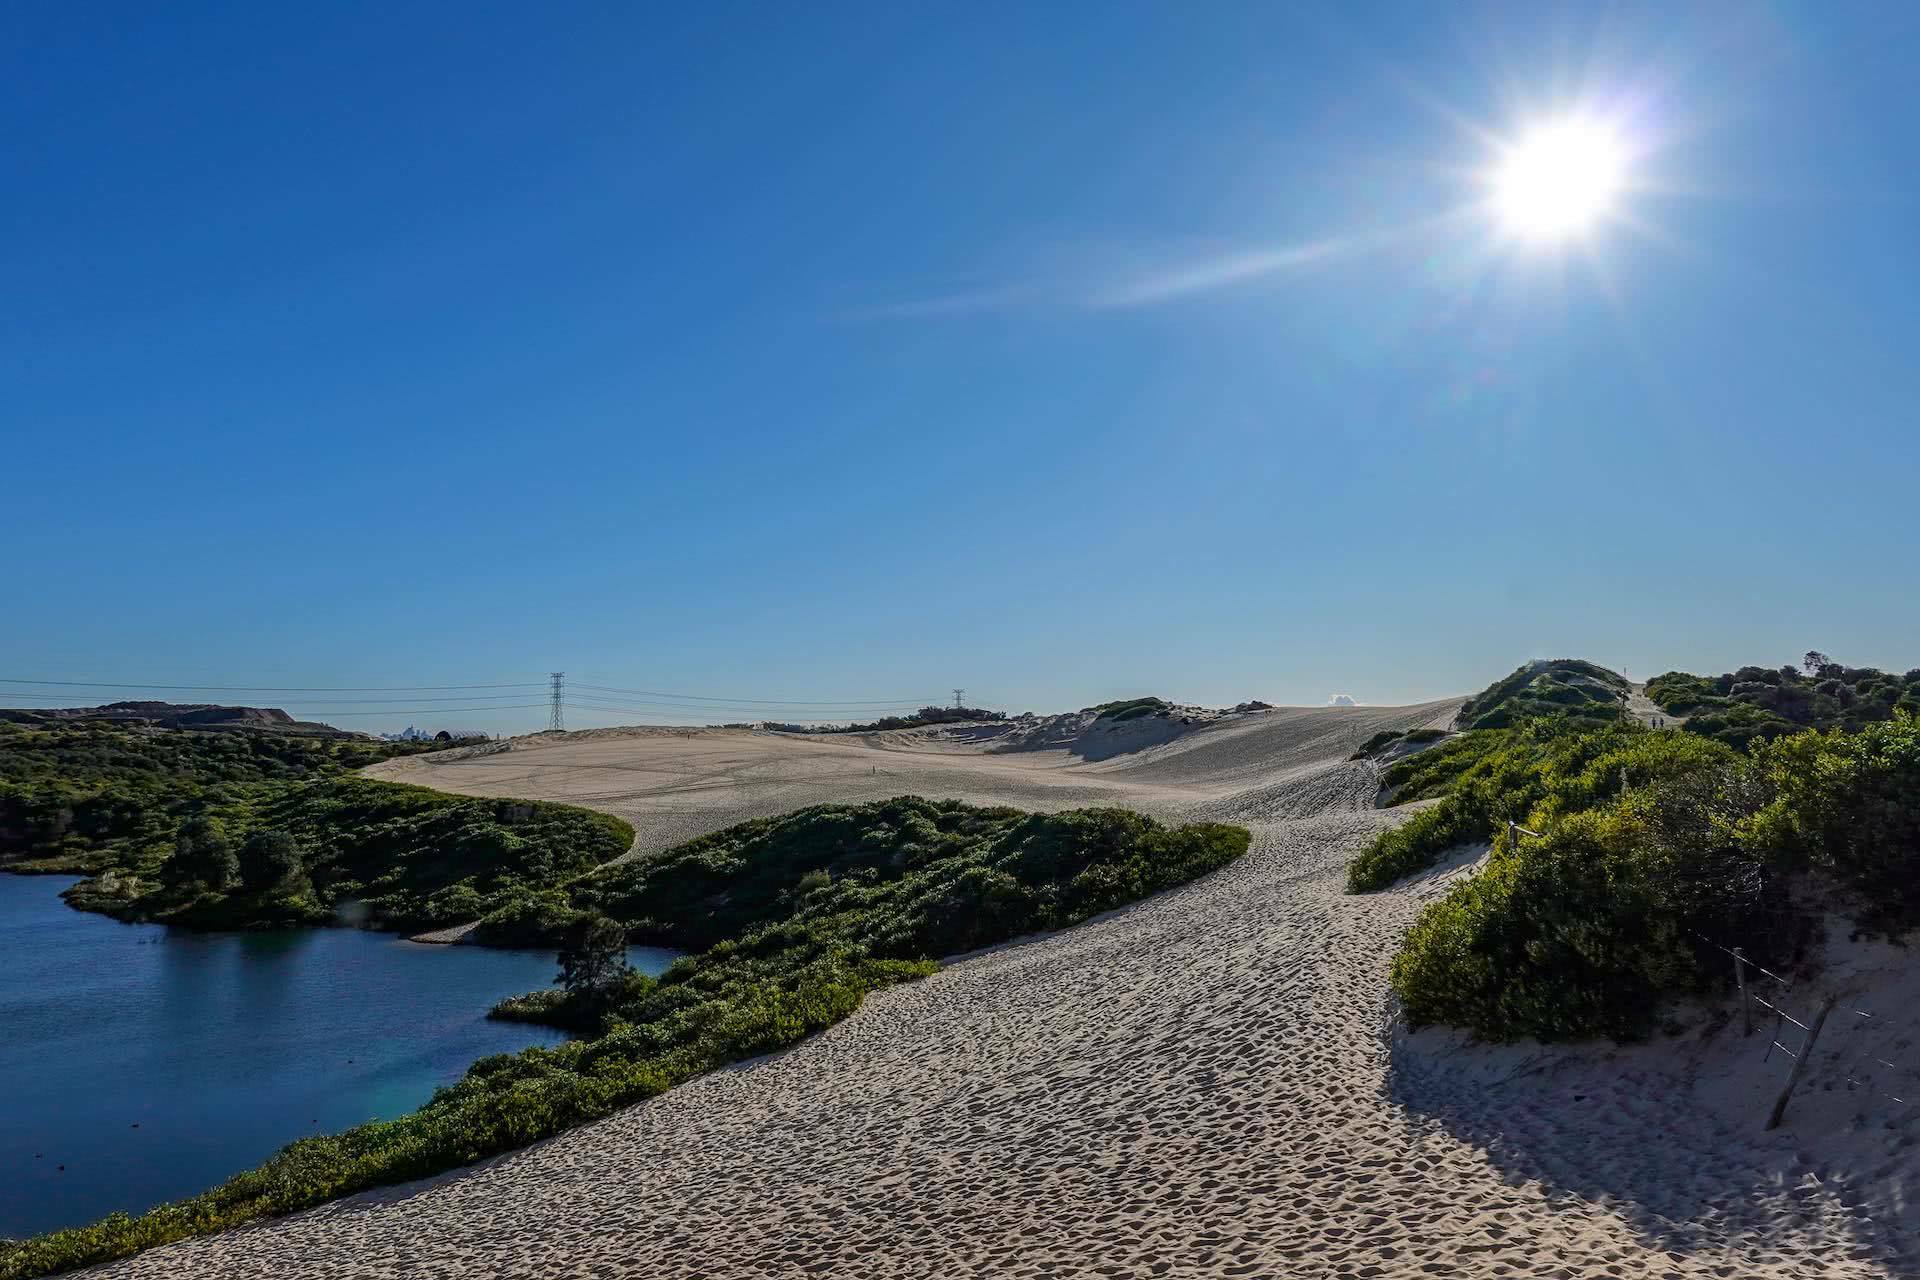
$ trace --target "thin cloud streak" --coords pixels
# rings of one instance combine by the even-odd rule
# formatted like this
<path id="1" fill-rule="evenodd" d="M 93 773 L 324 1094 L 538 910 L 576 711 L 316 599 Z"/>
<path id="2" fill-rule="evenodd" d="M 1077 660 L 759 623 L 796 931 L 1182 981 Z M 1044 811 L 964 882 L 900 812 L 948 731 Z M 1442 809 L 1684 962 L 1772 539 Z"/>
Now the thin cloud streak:
<path id="1" fill-rule="evenodd" d="M 1057 279 L 969 289 L 844 310 L 841 317 L 851 320 L 924 319 L 1031 308 L 1052 308 L 1093 311 L 1130 309 L 1168 303 L 1236 286 L 1325 260 L 1352 249 L 1359 242 L 1349 239 L 1329 239 L 1300 245 L 1245 250 L 1137 271 L 1120 279 Z"/>
<path id="2" fill-rule="evenodd" d="M 1141 277 L 1104 294 L 1087 299 L 1082 305 L 1103 310 L 1153 305 L 1237 285 L 1329 258 L 1347 248 L 1347 242 L 1335 239 L 1281 249 L 1258 250 L 1190 264 Z"/>

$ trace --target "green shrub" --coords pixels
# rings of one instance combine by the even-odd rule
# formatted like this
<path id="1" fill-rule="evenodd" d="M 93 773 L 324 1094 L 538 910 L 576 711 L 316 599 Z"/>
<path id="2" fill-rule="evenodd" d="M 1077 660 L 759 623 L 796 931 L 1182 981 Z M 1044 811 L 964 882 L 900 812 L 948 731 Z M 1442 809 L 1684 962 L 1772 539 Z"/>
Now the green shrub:
<path id="1" fill-rule="evenodd" d="M 195 817 L 188 860 L 134 859 L 132 893 L 101 894 L 93 881 L 68 890 L 69 902 L 129 920 L 148 920 L 200 928 L 236 928 L 304 923 L 331 913 L 344 899 L 364 905 L 369 926 L 413 932 L 462 924 L 499 914 L 482 937 L 489 942 L 508 942 L 535 922 L 545 927 L 551 899 L 527 900 L 617 857 L 631 847 L 632 826 L 617 818 L 566 805 L 453 796 L 423 788 L 346 775 L 264 786 L 230 809 L 230 823 L 253 829 L 246 841 L 258 875 L 299 870 L 301 898 L 237 900 L 247 889 L 223 869 L 217 888 L 207 877 L 234 862 L 232 853 L 202 853 L 211 819 Z M 262 841 L 291 843 L 267 864 Z"/>
<path id="2" fill-rule="evenodd" d="M 516 894 L 504 904 L 483 915 L 473 931 L 474 941 L 482 945 L 509 948 L 525 948 L 550 945 L 566 933 L 583 913 L 573 903 L 567 892 L 557 887 Z"/>
<path id="3" fill-rule="evenodd" d="M 1753 743 L 1796 733 L 1803 729 L 1857 728 L 1891 718 L 1897 711 L 1920 712 L 1920 694 L 1906 678 L 1870 668 L 1850 668 L 1810 651 L 1801 670 L 1750 666 L 1714 678 L 1669 671 L 1647 681 L 1646 695 L 1669 714 L 1688 714 L 1685 730 L 1743 749 Z"/>
<path id="4" fill-rule="evenodd" d="M 1710 700 L 1717 699 L 1718 694 L 1712 682 L 1701 677 L 1679 672 L 1668 672 L 1654 677 L 1646 682 L 1644 691 L 1647 697 L 1663 710 L 1671 714 L 1682 714 Z"/>
<path id="5" fill-rule="evenodd" d="M 1527 840 L 1520 851 L 1507 850 L 1420 915 L 1396 956 L 1390 980 L 1411 1025 L 1442 1023 L 1463 1027 L 1490 1041 L 1532 1037 L 1546 1042 L 1600 1036 L 1635 1039 L 1649 1028 L 1661 994 L 1689 982 L 1694 975 L 1693 956 L 1679 921 L 1652 893 L 1652 880 L 1636 873 L 1620 816 L 1578 812 L 1540 840 Z"/>
<path id="6" fill-rule="evenodd" d="M 483 1059 L 414 1115 L 294 1143 L 263 1164 L 192 1200 L 0 1247 L 0 1280 L 16 1280 L 117 1258 L 162 1243 L 304 1208 L 375 1186 L 422 1177 L 540 1139 L 649 1097 L 726 1063 L 786 1047 L 854 1012 L 868 992 L 930 974 L 939 956 L 1073 923 L 1212 871 L 1246 851 L 1246 829 L 1209 823 L 1170 828 L 1136 814 L 1108 809 L 1041 815 L 905 797 L 863 806 L 820 806 L 736 827 L 573 882 L 565 911 L 598 911 L 670 943 L 705 947 L 657 979 L 601 972 L 576 990 L 535 993 L 497 1005 L 492 1015 L 604 1032 L 592 1040 Z M 521 897 L 502 910 L 515 920 L 562 914 L 551 891 Z"/>
<path id="7" fill-rule="evenodd" d="M 1506 728 L 1536 717 L 1566 715 L 1596 725 L 1621 718 L 1630 686 L 1622 675 L 1580 659 L 1538 659 L 1523 665 L 1465 702 L 1455 720 L 1460 727 L 1472 729 Z"/>
<path id="8" fill-rule="evenodd" d="M 843 733 L 867 733 L 902 730 L 945 724 L 991 722 L 1006 719 L 1005 713 L 978 708 L 925 706 L 910 716 L 883 716 L 872 722 L 835 725 L 782 725 L 768 726 L 789 732 L 834 734 Z"/>
<path id="9" fill-rule="evenodd" d="M 243 890 L 250 893 L 268 893 L 283 890 L 305 876 L 305 859 L 298 842 L 290 832 L 260 828 L 249 835 L 238 853 L 238 870 Z"/>
<path id="10" fill-rule="evenodd" d="M 201 814 L 186 818 L 179 824 L 172 853 L 158 869 L 169 883 L 194 891 L 221 892 L 239 875 L 239 865 L 223 826 L 216 818 Z"/>
<path id="11" fill-rule="evenodd" d="M 1402 804 L 1443 795 L 1457 783 L 1462 775 L 1481 763 L 1488 755 L 1509 741 L 1508 735 L 1494 731 L 1468 731 L 1432 750 L 1403 758 L 1387 768 L 1381 779 L 1391 804 Z"/>
<path id="12" fill-rule="evenodd" d="M 0 863 L 20 869 L 88 874 L 114 866 L 137 868 L 158 862 L 166 854 L 181 820 L 199 815 L 233 824 L 253 802 L 299 782 L 333 776 L 382 760 L 431 749 L 418 744 L 323 739 L 255 731 L 165 731 L 148 734 L 99 723 L 20 725 L 0 722 Z"/>
<path id="13" fill-rule="evenodd" d="M 1770 800 L 1741 826 L 1742 838 L 1755 853 L 1777 865 L 1821 872 L 1851 891 L 1859 918 L 1875 928 L 1899 930 L 1920 922 L 1920 718 L 1900 712 L 1893 720 L 1871 724 L 1856 732 L 1805 733 L 1761 743 L 1754 750 L 1752 765 Z"/>
<path id="14" fill-rule="evenodd" d="M 1245 851 L 1245 829 L 1204 823 L 1170 829 L 1127 810 L 1099 809 L 1040 815 L 906 796 L 864 805 L 822 805 L 725 829 L 650 858 L 614 866 L 574 885 L 574 905 L 618 919 L 638 940 L 698 951 L 775 921 L 859 921 L 858 940 L 877 955 L 905 958 L 951 954 L 1018 932 L 1055 928 L 1210 870 Z"/>
<path id="15" fill-rule="evenodd" d="M 1405 736 L 1403 731 L 1383 730 L 1372 735 L 1347 758 L 1351 760 L 1358 760 L 1372 757 L 1386 747 L 1400 740 Z"/>
<path id="16" fill-rule="evenodd" d="M 1396 881 L 1434 865 L 1448 851 L 1491 838 L 1492 830 L 1488 817 L 1475 806 L 1451 796 L 1375 838 L 1366 850 L 1348 865 L 1347 891 L 1358 893 L 1386 888 Z"/>
<path id="17" fill-rule="evenodd" d="M 1562 720 L 1536 720 L 1516 730 L 1467 732 L 1435 748 L 1397 763 L 1382 776 L 1393 804 L 1438 798 L 1438 803 L 1380 835 L 1348 866 L 1348 889 L 1353 892 L 1375 891 L 1434 864 L 1453 848 L 1502 837 L 1508 821 L 1537 829 L 1561 815 L 1589 808 L 1620 791 L 1622 772 L 1636 785 L 1710 768 L 1731 756 L 1718 744 L 1672 731 L 1650 731 L 1626 721 L 1591 730 Z"/>
<path id="18" fill-rule="evenodd" d="M 1124 721 L 1168 710 L 1171 704 L 1160 698 L 1151 696 L 1104 703 L 1088 709 L 1098 712 L 1097 718 Z"/>
<path id="19" fill-rule="evenodd" d="M 1795 902 L 1812 882 L 1817 906 L 1835 888 L 1864 925 L 1896 935 L 1920 924 L 1920 720 L 1903 714 L 1856 731 L 1806 732 L 1761 743 L 1744 757 L 1706 739 L 1675 733 L 1629 733 L 1603 751 L 1563 748 L 1540 788 L 1519 787 L 1501 797 L 1509 806 L 1532 799 L 1528 821 L 1543 837 L 1496 842 L 1485 869 L 1421 913 L 1394 962 L 1391 981 L 1411 1022 L 1459 1025 L 1486 1039 L 1636 1038 L 1650 1031 L 1665 999 L 1727 981 L 1722 956 L 1704 939 L 1742 948 L 1763 964 L 1785 966 L 1804 945 L 1817 912 Z M 1618 763 L 1626 765 L 1633 788 L 1622 794 L 1607 776 Z"/>

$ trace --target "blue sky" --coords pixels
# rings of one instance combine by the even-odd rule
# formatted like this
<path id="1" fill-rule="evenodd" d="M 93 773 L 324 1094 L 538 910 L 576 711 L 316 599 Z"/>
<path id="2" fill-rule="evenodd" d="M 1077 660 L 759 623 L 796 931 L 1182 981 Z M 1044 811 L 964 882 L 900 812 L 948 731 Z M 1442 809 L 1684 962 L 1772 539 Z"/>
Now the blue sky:
<path id="1" fill-rule="evenodd" d="M 963 686 L 988 706 L 1048 710 L 1149 691 L 1191 701 L 1392 702 L 1470 691 L 1531 655 L 1583 655 L 1637 674 L 1785 661 L 1814 645 L 1855 664 L 1920 665 L 1917 317 L 1920 136 L 1909 80 L 1920 7 L 1892 5 L 539 6 L 10 5 L 0 19 L 0 425 L 8 464 L 1 676 L 179 684 L 402 686 L 537 681 L 556 668 L 602 685 L 762 699 L 916 699 Z M 1576 246 L 1515 246 L 1480 206 L 1496 142 L 1573 109 L 1615 112 L 1636 153 L 1618 217 Z M 391 725 L 338 697 L 260 697 L 365 728 Z M 515 730 L 544 722 L 508 695 L 462 721 Z"/>

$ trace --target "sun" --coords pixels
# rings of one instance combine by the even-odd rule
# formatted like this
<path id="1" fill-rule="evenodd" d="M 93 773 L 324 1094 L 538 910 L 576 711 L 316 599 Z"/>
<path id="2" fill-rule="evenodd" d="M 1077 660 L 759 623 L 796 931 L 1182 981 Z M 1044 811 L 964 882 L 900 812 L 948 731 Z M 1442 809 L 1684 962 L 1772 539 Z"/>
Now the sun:
<path id="1" fill-rule="evenodd" d="M 1597 228 L 1614 210 L 1627 178 L 1627 153 L 1618 135 L 1602 122 L 1580 117 L 1570 117 L 1536 124 L 1503 150 L 1491 180 L 1492 207 L 1500 223 L 1511 235 L 1536 244 L 1548 245 L 1580 238 Z"/>

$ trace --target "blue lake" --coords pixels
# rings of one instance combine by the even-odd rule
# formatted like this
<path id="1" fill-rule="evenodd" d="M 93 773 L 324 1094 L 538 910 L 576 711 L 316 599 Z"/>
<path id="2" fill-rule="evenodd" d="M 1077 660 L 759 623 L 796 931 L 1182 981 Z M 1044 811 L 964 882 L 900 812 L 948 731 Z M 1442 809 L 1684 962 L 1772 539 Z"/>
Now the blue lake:
<path id="1" fill-rule="evenodd" d="M 498 998 L 550 986 L 557 969 L 552 952 L 418 945 L 390 935 L 342 928 L 208 935 L 120 922 L 69 908 L 58 896 L 74 879 L 0 874 L 0 1236 L 20 1237 L 192 1195 L 263 1159 L 291 1139 L 411 1112 L 481 1056 L 564 1040 L 557 1030 L 484 1020 Z M 631 960 L 649 974 L 662 971 L 676 953 L 634 947 Z"/>

